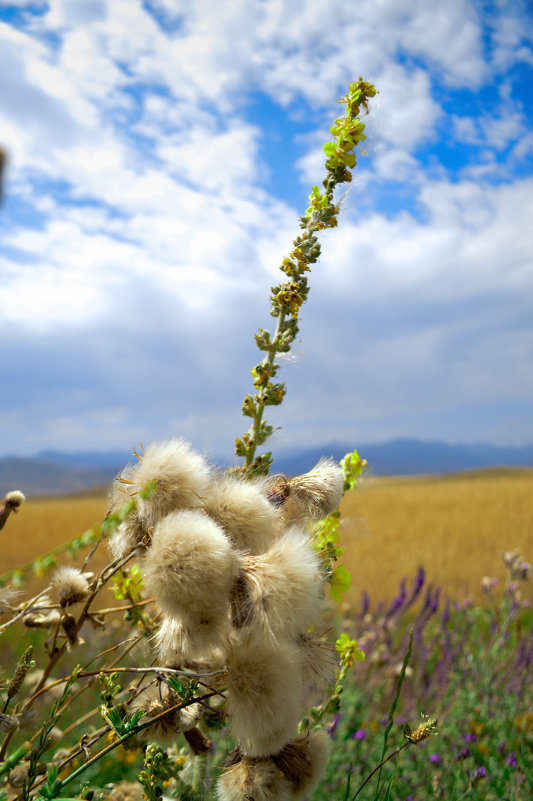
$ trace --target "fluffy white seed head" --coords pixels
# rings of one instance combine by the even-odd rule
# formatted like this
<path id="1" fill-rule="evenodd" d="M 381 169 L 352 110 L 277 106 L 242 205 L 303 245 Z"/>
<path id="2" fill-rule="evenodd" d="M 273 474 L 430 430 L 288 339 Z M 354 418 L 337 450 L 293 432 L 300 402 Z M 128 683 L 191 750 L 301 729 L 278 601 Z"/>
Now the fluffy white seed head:
<path id="1" fill-rule="evenodd" d="M 16 600 L 22 593 L 22 591 L 18 590 L 11 586 L 5 587 L 0 587 L 0 615 L 12 610 L 13 605 Z"/>
<path id="2" fill-rule="evenodd" d="M 57 570 L 52 580 L 54 586 L 57 594 L 60 606 L 67 607 L 81 601 L 88 595 L 89 589 L 89 584 L 86 576 L 78 569 L 73 567 L 63 566 Z"/>
<path id="3" fill-rule="evenodd" d="M 179 733 L 192 729 L 202 717 L 203 709 L 199 702 L 185 707 L 179 708 L 156 721 L 150 726 L 143 730 L 142 736 L 149 739 L 153 739 L 163 744 L 173 743 Z M 168 685 L 161 683 L 146 688 L 134 699 L 131 705 L 132 710 L 144 710 L 147 715 L 140 721 L 144 723 L 180 703 L 180 697 Z"/>
<path id="4" fill-rule="evenodd" d="M 235 639 L 229 650 L 227 661 L 229 672 L 227 680 L 227 711 L 231 719 L 231 729 L 242 753 L 248 756 L 265 756 L 277 752 L 295 736 L 302 711 L 302 692 L 301 669 L 297 648 L 291 643 L 271 644 L 251 636 L 245 639 Z"/>
<path id="5" fill-rule="evenodd" d="M 195 668 L 198 660 L 207 661 L 202 666 L 202 673 L 220 669 L 223 665 L 223 657 L 220 645 L 225 639 L 229 626 L 228 616 L 214 617 L 211 627 L 204 624 L 195 625 L 190 620 L 187 626 L 180 620 L 165 616 L 159 628 L 153 638 L 154 647 L 160 662 L 169 665 Z"/>
<path id="6" fill-rule="evenodd" d="M 320 560 L 310 544 L 308 533 L 293 526 L 262 556 L 244 558 L 241 562 L 241 570 L 233 588 L 232 601 L 232 619 L 237 627 L 259 625 L 264 635 L 273 638 L 283 637 L 290 638 L 306 631 L 320 615 L 323 596 L 323 578 L 320 568 Z"/>
<path id="7" fill-rule="evenodd" d="M 272 757 L 274 763 L 282 773 L 291 786 L 293 799 L 310 796 L 323 775 L 328 759 L 330 751 L 330 743 L 329 738 L 325 731 L 315 729 L 304 733 L 298 736 L 284 747 L 280 752 Z"/>
<path id="8" fill-rule="evenodd" d="M 180 621 L 187 634 L 201 640 L 203 630 L 208 640 L 217 635 L 217 631 L 228 617 L 230 592 L 238 569 L 238 561 L 222 529 L 201 510 L 183 510 L 168 515 L 154 529 L 152 543 L 144 561 L 145 582 L 148 594 L 153 595 L 159 608 L 168 616 Z"/>
<path id="9" fill-rule="evenodd" d="M 301 659 L 304 685 L 317 690 L 321 690 L 334 681 L 336 671 L 338 667 L 338 656 L 332 643 L 324 636 L 304 633 L 298 636 L 296 640 Z"/>
<path id="10" fill-rule="evenodd" d="M 297 523 L 308 522 L 315 522 L 327 516 L 337 508 L 343 495 L 344 483 L 344 475 L 342 470 L 332 459 L 321 460 L 310 472 L 289 480 L 289 492 L 281 510 L 287 526 Z"/>
<path id="11" fill-rule="evenodd" d="M 114 559 L 123 557 L 133 548 L 140 544 L 143 540 L 147 532 L 146 528 L 134 513 L 120 524 L 108 540 L 108 546 Z"/>
<path id="12" fill-rule="evenodd" d="M 225 477 L 221 477 L 210 486 L 205 493 L 204 506 L 206 511 L 224 530 L 234 547 L 241 551 L 253 554 L 264 553 L 278 536 L 281 522 L 279 513 L 266 498 L 266 486 L 264 482 L 254 482 Z"/>
<path id="13" fill-rule="evenodd" d="M 129 495 L 137 495 L 138 501 L 137 514 L 144 525 L 151 529 L 164 517 L 174 510 L 199 507 L 211 476 L 210 468 L 204 458 L 192 449 L 188 443 L 177 438 L 163 443 L 152 443 L 147 449 L 137 465 L 128 467 L 116 482 L 126 487 Z M 153 481 L 155 489 L 150 498 L 144 498 L 138 493 Z"/>
<path id="14" fill-rule="evenodd" d="M 243 799 L 253 799 L 253 801 L 292 801 L 291 785 L 271 759 L 267 758 L 247 758 L 238 753 L 228 759 L 225 770 L 218 780 L 216 787 L 216 794 L 219 801 L 243 801 Z"/>
<path id="15" fill-rule="evenodd" d="M 239 748 L 235 749 L 226 760 L 224 772 L 217 782 L 216 791 L 219 801 L 241 801 L 247 797 L 256 801 L 295 801 L 303 796 L 310 797 L 321 778 L 325 769 L 329 754 L 329 738 L 323 730 L 313 730 L 300 735 L 286 745 L 275 755 L 264 757 L 252 757 L 243 755 Z"/>
<path id="16" fill-rule="evenodd" d="M 5 505 L 13 510 L 17 510 L 20 506 L 25 500 L 25 495 L 19 490 L 14 490 L 7 493 L 4 499 Z"/>

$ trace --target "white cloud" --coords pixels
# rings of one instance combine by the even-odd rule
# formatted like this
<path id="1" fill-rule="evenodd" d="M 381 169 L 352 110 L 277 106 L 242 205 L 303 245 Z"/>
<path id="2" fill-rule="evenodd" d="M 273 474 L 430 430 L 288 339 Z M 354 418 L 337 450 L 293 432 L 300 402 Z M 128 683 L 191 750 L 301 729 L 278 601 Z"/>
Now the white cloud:
<path id="1" fill-rule="evenodd" d="M 52 401 L 44 423 L 34 407 L 33 436 L 82 444 L 93 431 L 120 447 L 120 437 L 165 436 L 170 420 L 194 440 L 208 427 L 234 430 L 233 398 L 229 383 L 237 368 L 246 376 L 255 355 L 251 332 L 260 324 L 268 327 L 268 285 L 278 279 L 277 267 L 297 230 L 297 211 L 267 193 L 260 122 L 247 123 L 247 92 L 266 93 L 310 127 L 297 168 L 306 184 L 320 182 L 329 121 L 340 112 L 335 98 L 359 73 L 379 87 L 367 130 L 372 160 L 361 160 L 337 230 L 324 232 L 322 263 L 312 270 L 310 303 L 304 307 L 299 361 L 282 369 L 292 389 L 282 416 L 295 436 L 335 437 L 358 420 L 397 435 L 418 416 L 432 417 L 494 393 L 495 398 L 523 397 L 531 389 L 523 377 L 528 354 L 513 317 L 532 301 L 528 210 L 532 182 L 509 179 L 511 169 L 532 147 L 521 109 L 501 80 L 498 113 L 490 116 L 486 106 L 445 117 L 456 87 L 477 103 L 475 90 L 502 68 L 529 53 L 517 4 L 507 16 L 504 3 L 497 17 L 464 0 L 436 5 L 425 0 L 395 0 L 321 3 L 314 0 L 199 0 L 192 5 L 168 0 L 51 1 L 46 15 L 26 15 L 20 30 L 0 22 L 0 72 L 10 78 L 0 83 L 0 137 L 11 153 L 7 195 L 41 214 L 33 225 L 15 210 L 4 228 L 0 306 L 13 340 L 50 336 L 51 354 L 63 353 L 56 334 L 72 339 L 73 349 L 64 352 L 65 378 L 82 349 L 90 374 L 78 377 L 81 395 L 69 388 L 56 410 Z M 464 173 L 446 174 L 435 155 L 429 170 L 418 154 L 436 143 L 444 129 L 448 144 L 483 147 Z M 384 189 L 393 198 L 387 216 L 373 208 Z M 492 52 L 483 50 L 488 19 L 495 22 Z M 354 222 L 352 208 L 367 191 L 364 217 Z M 394 208 L 406 197 L 419 211 L 418 218 Z M 137 402 L 138 384 L 158 387 Z M 169 377 L 168 361 L 178 364 L 175 385 Z M 157 19 L 148 8 L 164 8 L 166 19 Z M 214 379 L 220 412 L 212 412 Z M 507 182 L 499 187 L 487 182 L 494 175 Z M 103 385 L 103 401 L 90 387 Z M 363 394 L 354 413 L 354 394 Z M 176 409 L 164 397 L 179 398 Z M 178 357 L 169 347 L 178 340 Z"/>

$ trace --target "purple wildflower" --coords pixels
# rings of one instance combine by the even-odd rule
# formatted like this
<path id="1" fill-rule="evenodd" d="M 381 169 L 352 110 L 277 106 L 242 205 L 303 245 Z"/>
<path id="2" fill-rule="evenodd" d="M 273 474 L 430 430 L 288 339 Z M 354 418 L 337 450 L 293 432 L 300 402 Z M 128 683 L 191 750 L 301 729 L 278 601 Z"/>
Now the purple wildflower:
<path id="1" fill-rule="evenodd" d="M 457 755 L 456 760 L 457 761 L 465 759 L 471 756 L 471 751 L 469 747 L 465 746 L 465 747 L 461 748 Z"/>
<path id="2" fill-rule="evenodd" d="M 514 752 L 510 752 L 507 757 L 506 760 L 506 764 L 512 767 L 516 767 L 517 765 L 517 760 L 516 753 Z"/>
<path id="3" fill-rule="evenodd" d="M 370 597 L 367 591 L 365 590 L 362 594 L 361 613 L 363 616 L 367 614 L 370 608 Z"/>
<path id="4" fill-rule="evenodd" d="M 358 730 L 352 734 L 352 739 L 358 740 L 362 740 L 366 738 L 366 732 L 360 729 Z"/>
<path id="5" fill-rule="evenodd" d="M 423 566 L 420 566 L 416 575 L 413 581 L 411 595 L 408 601 L 407 600 L 406 608 L 410 607 L 414 602 L 420 593 L 425 582 L 426 578 L 426 574 Z"/>
<path id="6" fill-rule="evenodd" d="M 472 771 L 471 776 L 471 781 L 475 781 L 486 776 L 486 768 L 483 766 L 478 766 Z"/>
<path id="7" fill-rule="evenodd" d="M 446 599 L 445 605 L 441 615 L 441 623 L 444 627 L 448 623 L 451 617 L 450 604 L 450 600 Z"/>
<path id="8" fill-rule="evenodd" d="M 477 742 L 477 738 L 475 734 L 471 733 L 467 733 L 466 735 L 463 735 L 463 740 L 466 742 Z"/>
<path id="9" fill-rule="evenodd" d="M 407 579 L 403 578 L 400 583 L 400 588 L 398 594 L 393 601 L 389 609 L 386 614 L 387 619 L 392 616 L 401 609 L 405 601 L 407 596 L 406 585 L 406 580 Z"/>
<path id="10" fill-rule="evenodd" d="M 440 755 L 438 754 L 432 754 L 429 759 L 430 763 L 437 765 L 439 765 L 442 763 L 442 759 Z"/>

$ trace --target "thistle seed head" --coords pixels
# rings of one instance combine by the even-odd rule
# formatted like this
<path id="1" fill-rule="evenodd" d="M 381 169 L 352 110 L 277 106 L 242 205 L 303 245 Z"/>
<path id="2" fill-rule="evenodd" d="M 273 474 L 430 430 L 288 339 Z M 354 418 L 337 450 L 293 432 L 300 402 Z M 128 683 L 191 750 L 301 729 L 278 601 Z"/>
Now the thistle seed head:
<path id="1" fill-rule="evenodd" d="M 306 631 L 316 620 L 320 614 L 323 600 L 323 581 L 319 558 L 311 546 L 307 532 L 294 527 L 281 536 L 266 553 L 256 557 L 247 557 L 241 560 L 241 570 L 233 587 L 232 602 L 232 618 L 242 626 L 259 625 L 264 635 L 273 638 L 293 638 Z"/>
<path id="2" fill-rule="evenodd" d="M 286 499 L 281 508 L 287 526 L 297 523 L 310 522 L 315 522 L 329 515 L 338 507 L 344 491 L 344 475 L 342 469 L 331 459 L 323 459 L 310 471 L 303 475 L 290 479 L 288 483 L 289 491 Z"/>
<path id="3" fill-rule="evenodd" d="M 202 716 L 203 709 L 200 703 L 194 703 L 182 708 L 178 708 L 157 720 L 153 724 L 142 731 L 141 736 L 158 742 L 162 744 L 170 744 L 174 742 L 178 734 L 194 728 Z M 132 710 L 144 710 L 147 716 L 141 722 L 147 722 L 149 718 L 153 718 L 181 703 L 181 699 L 178 694 L 162 682 L 158 683 L 145 689 L 134 699 L 131 705 Z"/>
<path id="4" fill-rule="evenodd" d="M 264 553 L 278 536 L 281 522 L 280 514 L 266 498 L 266 485 L 264 481 L 248 481 L 236 478 L 222 477 L 213 483 L 206 491 L 204 502 L 204 509 L 224 530 L 233 547 L 245 553 L 254 554 Z"/>
<path id="5" fill-rule="evenodd" d="M 89 583 L 86 576 L 78 569 L 73 567 L 63 566 L 57 570 L 52 580 L 52 583 L 56 590 L 60 606 L 65 608 L 81 601 L 89 594 Z"/>
<path id="6" fill-rule="evenodd" d="M 144 526 L 151 529 L 164 517 L 175 510 L 199 507 L 211 477 L 211 470 L 202 456 L 193 450 L 189 444 L 183 440 L 178 438 L 162 443 L 152 443 L 140 458 L 137 465 L 127 467 L 116 481 L 123 486 L 117 492 L 117 496 L 125 493 L 138 499 L 137 515 Z M 152 487 L 145 497 L 143 493 L 146 487 Z"/>
<path id="7" fill-rule="evenodd" d="M 233 638 L 227 657 L 227 665 L 229 672 L 227 679 L 227 711 L 232 721 L 232 733 L 238 743 L 242 753 L 248 756 L 265 756 L 277 752 L 294 737 L 302 711 L 302 679 L 297 646 L 287 642 L 272 644 L 250 636 Z"/>
<path id="8" fill-rule="evenodd" d="M 201 510 L 185 510 L 168 514 L 153 531 L 152 543 L 144 561 L 144 572 L 147 591 L 154 596 L 157 604 L 165 614 L 192 625 L 203 625 L 203 621 L 208 621 L 227 614 L 229 606 L 229 593 L 238 569 L 237 559 L 222 529 Z"/>
<path id="9" fill-rule="evenodd" d="M 256 801 L 292 801 L 293 797 L 290 784 L 281 771 L 270 758 L 253 758 L 244 756 L 237 748 L 226 760 L 225 768 L 216 785 L 216 793 L 219 801 L 243 801 L 243 799 L 252 799 Z"/>

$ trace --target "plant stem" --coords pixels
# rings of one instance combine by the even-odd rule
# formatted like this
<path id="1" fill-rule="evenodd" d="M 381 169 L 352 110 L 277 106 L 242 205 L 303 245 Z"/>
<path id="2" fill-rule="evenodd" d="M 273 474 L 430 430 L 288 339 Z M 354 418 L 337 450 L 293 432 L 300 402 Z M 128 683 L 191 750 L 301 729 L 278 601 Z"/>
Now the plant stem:
<path id="1" fill-rule="evenodd" d="M 404 743 L 397 749 L 384 759 L 376 766 L 359 787 L 356 792 L 352 797 L 352 801 L 356 801 L 355 800 L 362 790 L 374 775 L 389 761 L 397 756 L 403 750 L 412 744 L 408 741 Z"/>
<path id="2" fill-rule="evenodd" d="M 65 779 L 61 783 L 60 791 L 67 785 L 109 752 L 143 730 L 151 726 L 165 716 L 176 710 L 207 699 L 217 694 L 216 692 L 211 692 L 199 698 L 194 698 L 184 703 L 181 702 L 166 710 L 158 715 L 153 717 L 145 723 L 139 724 L 130 731 L 120 737 L 89 760 L 82 765 Z"/>
<path id="3" fill-rule="evenodd" d="M 258 445 L 258 438 L 263 415 L 266 403 L 258 401 L 257 406 L 257 410 L 248 433 L 249 433 L 252 439 L 247 451 L 245 461 L 245 469 L 249 468 L 253 463 Z M 277 319 L 277 323 L 274 335 L 274 342 L 278 337 L 282 333 L 285 321 L 285 313 L 282 309 Z M 272 347 L 267 353 L 261 364 L 265 366 L 272 366 L 277 352 L 276 347 Z"/>

